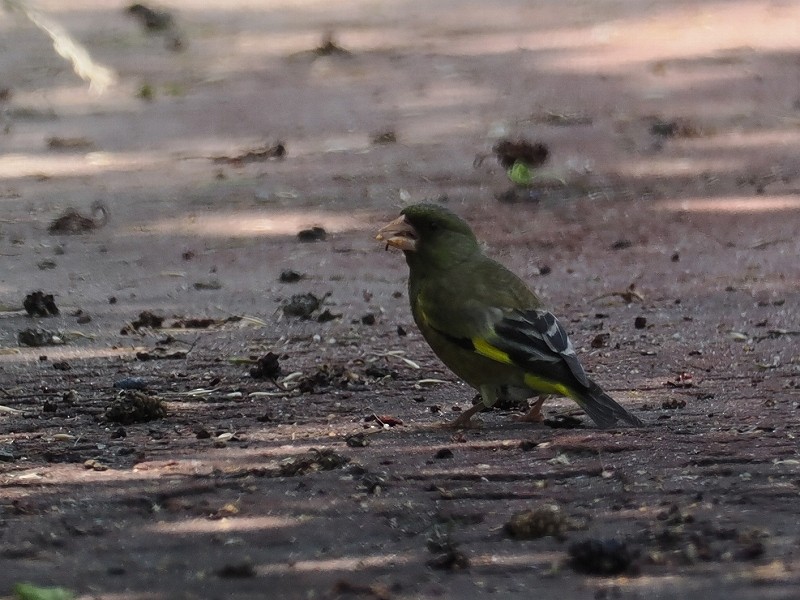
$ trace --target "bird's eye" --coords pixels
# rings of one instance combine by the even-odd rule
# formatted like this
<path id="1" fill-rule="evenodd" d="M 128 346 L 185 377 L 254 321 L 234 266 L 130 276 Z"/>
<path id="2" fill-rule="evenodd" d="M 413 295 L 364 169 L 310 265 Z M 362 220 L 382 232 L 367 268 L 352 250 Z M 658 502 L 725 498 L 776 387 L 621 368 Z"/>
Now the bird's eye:
<path id="1" fill-rule="evenodd" d="M 437 231 L 439 228 L 439 224 L 435 222 L 431 222 L 433 223 L 430 223 L 429 228 L 431 231 Z"/>

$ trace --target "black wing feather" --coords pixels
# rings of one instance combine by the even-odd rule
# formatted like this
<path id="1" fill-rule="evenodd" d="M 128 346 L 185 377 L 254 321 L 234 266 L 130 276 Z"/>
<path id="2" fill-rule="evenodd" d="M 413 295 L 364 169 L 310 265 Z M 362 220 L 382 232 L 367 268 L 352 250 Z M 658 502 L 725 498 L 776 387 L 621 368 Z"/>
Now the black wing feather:
<path id="1" fill-rule="evenodd" d="M 492 344 L 507 353 L 518 364 L 524 368 L 528 366 L 535 370 L 536 363 L 540 363 L 539 368 L 556 363 L 563 362 L 578 382 L 585 387 L 589 387 L 589 380 L 576 356 L 573 346 L 564 327 L 551 312 L 543 310 L 531 310 L 527 311 L 514 311 L 503 318 L 494 328 L 497 338 L 492 340 Z"/>

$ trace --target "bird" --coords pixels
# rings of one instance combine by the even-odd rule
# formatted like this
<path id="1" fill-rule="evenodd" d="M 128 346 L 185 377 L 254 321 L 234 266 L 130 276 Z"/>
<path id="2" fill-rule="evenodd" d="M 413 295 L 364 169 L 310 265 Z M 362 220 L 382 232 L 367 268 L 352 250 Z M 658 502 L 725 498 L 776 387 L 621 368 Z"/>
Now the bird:
<path id="1" fill-rule="evenodd" d="M 600 428 L 608 428 L 621 421 L 633 426 L 643 426 L 643 422 L 620 405 L 586 374 L 563 325 L 518 276 L 487 255 L 469 225 L 452 211 L 435 204 L 422 203 L 406 206 L 398 217 L 379 230 L 375 239 L 403 252 L 409 269 L 408 292 L 413 319 L 432 350 L 452 372 L 479 392 L 482 400 L 460 414 L 449 426 L 459 428 L 474 426 L 472 416 L 502 398 L 526 399 L 537 396 L 524 420 L 542 421 L 541 406 L 547 395 L 565 396 L 575 401 Z"/>

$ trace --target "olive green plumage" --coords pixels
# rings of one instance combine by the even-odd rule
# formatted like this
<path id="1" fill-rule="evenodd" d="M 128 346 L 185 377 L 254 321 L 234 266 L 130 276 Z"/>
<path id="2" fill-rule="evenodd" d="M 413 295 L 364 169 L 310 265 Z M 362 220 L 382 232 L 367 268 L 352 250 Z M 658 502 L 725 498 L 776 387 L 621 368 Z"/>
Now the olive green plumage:
<path id="1" fill-rule="evenodd" d="M 499 396 L 506 394 L 525 398 L 542 394 L 557 394 L 574 399 L 600 427 L 609 427 L 621 420 L 633 425 L 642 425 L 641 421 L 627 412 L 586 375 L 575 354 L 566 332 L 553 314 L 543 309 L 540 301 L 523 281 L 499 263 L 486 256 L 471 229 L 463 220 L 448 210 L 432 204 L 420 204 L 406 207 L 402 212 L 414 249 L 403 248 L 410 271 L 409 295 L 413 317 L 424 337 L 438 357 L 457 375 L 481 393 L 485 405 L 491 406 Z"/>

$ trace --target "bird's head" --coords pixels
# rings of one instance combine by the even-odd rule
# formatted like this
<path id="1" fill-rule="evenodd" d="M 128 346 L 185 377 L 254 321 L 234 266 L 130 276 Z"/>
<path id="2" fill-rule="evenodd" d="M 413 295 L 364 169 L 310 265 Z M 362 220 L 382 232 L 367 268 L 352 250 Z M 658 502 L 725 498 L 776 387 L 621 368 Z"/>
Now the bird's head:
<path id="1" fill-rule="evenodd" d="M 423 265 L 432 267 L 447 268 L 471 258 L 475 252 L 480 252 L 479 244 L 468 224 L 451 211 L 437 205 L 424 203 L 409 206 L 402 210 L 399 217 L 379 230 L 376 239 L 386 242 L 386 247 L 396 247 L 404 252 L 410 267 Z"/>

